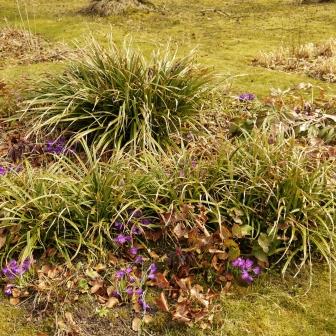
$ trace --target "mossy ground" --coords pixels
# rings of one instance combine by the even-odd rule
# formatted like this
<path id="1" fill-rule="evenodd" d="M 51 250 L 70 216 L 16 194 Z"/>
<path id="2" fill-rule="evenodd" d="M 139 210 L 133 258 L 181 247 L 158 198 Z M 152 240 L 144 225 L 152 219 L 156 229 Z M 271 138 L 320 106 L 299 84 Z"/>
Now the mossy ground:
<path id="1" fill-rule="evenodd" d="M 6 336 L 10 335 L 21 336 L 35 336 L 37 333 L 35 327 L 28 323 L 22 311 L 18 308 L 9 305 L 7 299 L 0 297 L 0 336 Z"/>
<path id="2" fill-rule="evenodd" d="M 117 42 L 121 42 L 125 36 L 130 36 L 142 50 L 149 51 L 154 47 L 170 42 L 173 47 L 178 45 L 180 53 L 198 47 L 200 62 L 210 64 L 227 78 L 234 93 L 245 91 L 253 92 L 260 96 L 268 94 L 271 87 L 284 89 L 301 82 L 309 82 L 320 86 L 331 93 L 336 93 L 336 84 L 330 84 L 312 79 L 302 74 L 278 72 L 251 66 L 251 59 L 261 50 L 273 50 L 282 45 L 294 45 L 325 40 L 336 35 L 336 4 L 318 4 L 299 6 L 285 0 L 261 0 L 249 1 L 233 0 L 229 1 L 213 0 L 188 1 L 184 0 L 153 1 L 161 10 L 157 12 L 143 13 L 133 13 L 124 16 L 105 18 L 97 18 L 81 16 L 77 12 L 88 3 L 84 0 L 28 0 L 16 1 L 0 0 L 0 27 L 6 25 L 22 26 L 41 35 L 52 42 L 64 41 L 70 44 L 76 39 L 80 41 L 90 33 L 102 38 L 111 30 Z M 248 289 L 235 289 L 228 295 L 223 297 L 220 318 L 215 329 L 209 332 L 173 327 L 166 330 L 166 318 L 156 318 L 154 329 L 158 330 L 157 334 L 173 336 L 184 335 L 286 335 L 290 336 L 303 335 L 336 335 L 336 298 L 334 293 L 335 281 L 330 293 L 327 272 L 323 271 L 315 277 L 312 289 L 306 294 L 304 288 L 300 288 L 300 284 L 305 283 L 304 279 L 287 282 L 280 281 L 278 276 L 267 276 Z M 9 306 L 2 300 L 0 304 L 0 335 L 30 336 L 38 334 L 18 309 Z M 60 71 L 64 65 L 57 63 L 42 63 L 24 66 L 15 65 L 0 69 L 0 80 L 13 81 L 20 80 L 21 76 L 37 79 L 46 74 Z"/>

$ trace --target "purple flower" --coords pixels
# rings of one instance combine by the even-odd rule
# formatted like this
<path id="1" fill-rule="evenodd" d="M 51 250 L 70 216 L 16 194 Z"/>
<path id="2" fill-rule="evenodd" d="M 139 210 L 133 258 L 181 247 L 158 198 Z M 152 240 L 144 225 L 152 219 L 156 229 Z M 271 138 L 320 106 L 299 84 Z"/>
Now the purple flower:
<path id="1" fill-rule="evenodd" d="M 150 307 L 141 296 L 140 298 L 139 296 L 138 301 L 138 302 L 143 310 L 145 312 L 150 309 Z"/>
<path id="2" fill-rule="evenodd" d="M 156 273 L 157 271 L 157 265 L 153 263 L 149 266 L 149 269 L 150 273 Z"/>
<path id="3" fill-rule="evenodd" d="M 139 256 L 136 257 L 134 261 L 135 264 L 142 264 L 144 262 L 143 257 L 139 255 Z"/>
<path id="4" fill-rule="evenodd" d="M 12 294 L 12 290 L 14 287 L 14 285 L 8 284 L 5 286 L 4 293 L 6 296 L 11 296 Z"/>
<path id="5" fill-rule="evenodd" d="M 140 296 L 143 294 L 143 289 L 139 288 L 138 287 L 135 291 L 136 294 Z"/>
<path id="6" fill-rule="evenodd" d="M 65 150 L 65 140 L 62 138 L 59 139 L 51 141 L 53 140 L 51 140 L 47 141 L 46 148 L 46 152 L 56 154 L 60 154 L 64 152 Z"/>
<path id="7" fill-rule="evenodd" d="M 147 278 L 151 280 L 155 280 L 156 276 L 155 273 L 149 273 L 149 274 Z"/>
<path id="8" fill-rule="evenodd" d="M 129 278 L 129 282 L 132 283 L 133 283 L 137 280 L 133 277 L 131 275 Z"/>
<path id="9" fill-rule="evenodd" d="M 244 93 L 240 95 L 239 94 L 238 100 L 242 102 L 252 101 L 257 97 L 252 93 Z"/>
<path id="10" fill-rule="evenodd" d="M 253 264 L 253 260 L 249 259 L 246 259 L 245 262 L 244 269 L 246 270 L 250 270 L 253 266 L 254 262 Z"/>
<path id="11" fill-rule="evenodd" d="M 125 228 L 124 224 L 119 221 L 115 221 L 114 226 L 117 230 L 121 231 L 124 230 L 124 226 Z"/>
<path id="12" fill-rule="evenodd" d="M 196 168 L 197 164 L 197 161 L 196 160 L 192 160 L 191 162 L 191 166 L 192 168 Z"/>
<path id="13" fill-rule="evenodd" d="M 259 266 L 256 266 L 256 267 L 252 269 L 252 270 L 255 275 L 259 275 L 261 272 L 261 270 Z"/>
<path id="14" fill-rule="evenodd" d="M 137 255 L 138 251 L 138 248 L 133 246 L 133 248 L 132 246 L 129 250 L 129 253 L 134 256 Z"/>
<path id="15" fill-rule="evenodd" d="M 147 278 L 151 280 L 154 280 L 156 277 L 155 273 L 157 272 L 157 268 L 156 263 L 155 265 L 154 263 L 150 265 L 148 271 L 149 269 L 149 273 Z"/>
<path id="16" fill-rule="evenodd" d="M 127 287 L 125 291 L 128 295 L 133 295 L 133 288 L 131 287 Z"/>
<path id="17" fill-rule="evenodd" d="M 13 279 L 18 276 L 23 274 L 25 272 L 20 265 L 18 265 L 17 261 L 13 259 L 3 268 L 3 270 L 2 271 L 5 276 L 10 279 Z"/>
<path id="18" fill-rule="evenodd" d="M 120 270 L 116 272 L 116 278 L 120 280 L 121 279 L 126 275 L 126 272 L 124 270 Z"/>
<path id="19" fill-rule="evenodd" d="M 117 291 L 113 291 L 111 294 L 112 296 L 120 300 L 121 298 L 121 296 L 119 292 Z"/>
<path id="20" fill-rule="evenodd" d="M 232 261 L 232 266 L 235 267 L 240 268 L 244 267 L 245 263 L 245 261 L 240 257 Z"/>
<path id="21" fill-rule="evenodd" d="M 131 237 L 126 235 L 120 234 L 115 238 L 115 240 L 118 244 L 122 245 L 126 243 L 131 241 Z"/>
<path id="22" fill-rule="evenodd" d="M 141 224 L 147 226 L 145 225 L 150 225 L 151 223 L 152 222 L 148 219 L 146 218 L 142 218 L 144 219 L 141 219 Z"/>
<path id="23" fill-rule="evenodd" d="M 242 272 L 241 279 L 250 284 L 251 283 L 253 282 L 253 277 L 248 273 L 249 272 L 245 270 L 243 271 Z"/>
<path id="24" fill-rule="evenodd" d="M 7 169 L 2 166 L 0 166 L 0 175 L 3 176 L 7 174 Z"/>
<path id="25" fill-rule="evenodd" d="M 130 274 L 132 271 L 133 270 L 132 267 L 128 267 L 125 269 L 125 273 L 128 274 Z"/>
<path id="26" fill-rule="evenodd" d="M 131 233 L 135 235 L 140 235 L 142 233 L 141 229 L 135 226 L 133 226 L 131 230 Z"/>
<path id="27" fill-rule="evenodd" d="M 26 258 L 23 262 L 21 266 L 23 271 L 25 272 L 28 271 L 32 263 L 32 260 L 30 258 Z"/>

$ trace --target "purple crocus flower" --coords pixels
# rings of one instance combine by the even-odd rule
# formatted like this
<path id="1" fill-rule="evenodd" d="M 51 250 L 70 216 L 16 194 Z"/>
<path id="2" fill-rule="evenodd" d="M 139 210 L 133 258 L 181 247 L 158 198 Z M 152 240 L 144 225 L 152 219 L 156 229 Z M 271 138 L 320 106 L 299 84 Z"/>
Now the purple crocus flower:
<path id="1" fill-rule="evenodd" d="M 132 267 L 128 267 L 125 269 L 125 273 L 127 274 L 129 274 L 133 271 Z"/>
<path id="2" fill-rule="evenodd" d="M 120 270 L 116 272 L 116 278 L 119 280 L 123 278 L 126 274 L 127 273 L 123 270 Z"/>
<path id="3" fill-rule="evenodd" d="M 131 233 L 135 235 L 140 235 L 142 233 L 141 229 L 135 226 L 133 226 L 131 230 Z"/>
<path id="4" fill-rule="evenodd" d="M 22 266 L 22 270 L 25 272 L 28 271 L 32 263 L 32 260 L 30 258 L 26 258 L 23 262 L 21 268 Z"/>
<path id="5" fill-rule="evenodd" d="M 149 273 L 148 277 L 146 277 L 150 280 L 155 280 L 156 276 L 155 273 Z"/>
<path id="6" fill-rule="evenodd" d="M 143 293 L 143 289 L 142 288 L 138 288 L 135 290 L 135 294 L 139 295 L 140 297 Z"/>
<path id="7" fill-rule="evenodd" d="M 253 282 L 253 277 L 248 273 L 249 272 L 245 270 L 243 271 L 242 272 L 241 279 L 250 284 L 251 283 Z"/>
<path id="8" fill-rule="evenodd" d="M 244 267 L 245 263 L 245 261 L 240 257 L 232 261 L 232 266 L 235 267 L 240 268 Z"/>
<path id="9" fill-rule="evenodd" d="M 111 294 L 112 296 L 120 300 L 121 298 L 121 296 L 119 292 L 117 291 L 113 291 Z"/>
<path id="10" fill-rule="evenodd" d="M 138 248 L 133 246 L 133 248 L 132 246 L 129 250 L 129 253 L 134 256 L 136 256 L 138 252 Z"/>
<path id="11" fill-rule="evenodd" d="M 125 291 L 128 295 L 133 295 L 133 288 L 131 287 L 127 287 Z"/>
<path id="12" fill-rule="evenodd" d="M 253 266 L 254 263 L 253 260 L 249 259 L 246 259 L 245 262 L 245 264 L 243 268 L 246 270 L 250 270 Z"/>
<path id="13" fill-rule="evenodd" d="M 124 230 L 124 226 L 125 228 L 124 224 L 119 221 L 115 221 L 114 226 L 117 230 L 121 231 Z"/>
<path id="14" fill-rule="evenodd" d="M 12 291 L 14 287 L 14 285 L 8 284 L 5 286 L 4 293 L 6 296 L 10 296 L 12 295 Z"/>
<path id="15" fill-rule="evenodd" d="M 5 167 L 1 166 L 0 167 L 0 175 L 3 176 L 7 174 L 7 169 Z"/>
<path id="16" fill-rule="evenodd" d="M 143 311 L 145 312 L 150 309 L 150 307 L 145 301 L 142 297 L 139 297 L 138 299 L 138 303 L 139 303 Z"/>
<path id="17" fill-rule="evenodd" d="M 149 269 L 150 273 L 156 273 L 157 271 L 157 265 L 153 263 L 149 266 Z"/>
<path id="18" fill-rule="evenodd" d="M 151 280 L 154 280 L 156 277 L 155 273 L 157 272 L 157 268 L 156 263 L 155 265 L 154 263 L 150 265 L 149 268 L 149 273 L 147 278 Z"/>
<path id="19" fill-rule="evenodd" d="M 10 260 L 8 264 L 4 267 L 2 271 L 5 276 L 10 279 L 14 279 L 16 276 L 21 275 L 24 273 L 24 272 L 20 266 L 18 264 L 16 260 L 12 259 L 13 260 Z"/>
<path id="20" fill-rule="evenodd" d="M 145 218 L 141 219 L 141 224 L 146 226 L 151 224 L 151 221 L 149 219 Z"/>
<path id="21" fill-rule="evenodd" d="M 135 283 L 136 280 L 137 279 L 131 276 L 129 278 L 129 282 L 131 283 Z"/>
<path id="22" fill-rule="evenodd" d="M 131 237 L 126 235 L 120 234 L 115 238 L 115 240 L 118 244 L 122 245 L 126 243 L 131 241 Z"/>
<path id="23" fill-rule="evenodd" d="M 144 261 L 142 255 L 141 257 L 140 255 L 136 257 L 134 261 L 135 264 L 143 264 Z"/>
<path id="24" fill-rule="evenodd" d="M 257 97 L 252 93 L 243 93 L 238 96 L 239 101 L 244 102 L 252 101 Z"/>
<path id="25" fill-rule="evenodd" d="M 46 152 L 56 154 L 60 154 L 64 152 L 65 150 L 65 140 L 62 138 L 55 140 L 51 140 L 47 141 L 46 148 Z"/>
<path id="26" fill-rule="evenodd" d="M 259 275 L 261 272 L 261 270 L 259 266 L 257 266 L 252 269 L 252 270 L 255 275 Z"/>

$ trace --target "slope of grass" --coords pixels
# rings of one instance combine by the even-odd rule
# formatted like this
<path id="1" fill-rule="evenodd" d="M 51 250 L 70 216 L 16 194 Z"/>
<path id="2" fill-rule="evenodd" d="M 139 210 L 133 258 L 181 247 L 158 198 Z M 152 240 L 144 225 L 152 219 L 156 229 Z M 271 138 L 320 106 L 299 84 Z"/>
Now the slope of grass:
<path id="1" fill-rule="evenodd" d="M 323 41 L 335 35 L 336 3 L 313 4 L 308 6 L 296 6 L 290 2 L 273 0 L 237 1 L 204 0 L 193 2 L 174 0 L 170 1 L 156 0 L 156 5 L 162 10 L 149 13 L 135 13 L 125 16 L 114 16 L 107 18 L 84 17 L 78 14 L 78 10 L 86 5 L 86 0 L 60 0 L 54 3 L 44 0 L 34 1 L 30 0 L 20 1 L 22 20 L 15 2 L 0 0 L 0 8 L 1 16 L 7 19 L 7 24 L 22 25 L 52 40 L 70 42 L 76 39 L 80 39 L 89 32 L 102 36 L 111 29 L 116 40 L 120 41 L 127 34 L 131 35 L 143 50 L 148 50 L 158 44 L 164 44 L 170 39 L 173 45 L 177 44 L 182 52 L 198 47 L 200 55 L 200 61 L 214 66 L 226 76 L 232 79 L 234 91 L 247 90 L 263 94 L 269 92 L 269 86 L 285 88 L 295 83 L 309 81 L 335 92 L 335 86 L 320 82 L 299 74 L 290 74 L 250 66 L 252 58 L 261 50 L 273 50 L 282 45 L 288 46 L 311 42 Z M 15 67 L 0 71 L 0 76 L 9 79 L 16 77 L 18 73 L 27 73 L 32 76 L 38 76 L 43 72 L 50 71 L 50 64 L 31 67 Z M 27 3 L 29 23 L 25 17 L 25 4 Z"/>

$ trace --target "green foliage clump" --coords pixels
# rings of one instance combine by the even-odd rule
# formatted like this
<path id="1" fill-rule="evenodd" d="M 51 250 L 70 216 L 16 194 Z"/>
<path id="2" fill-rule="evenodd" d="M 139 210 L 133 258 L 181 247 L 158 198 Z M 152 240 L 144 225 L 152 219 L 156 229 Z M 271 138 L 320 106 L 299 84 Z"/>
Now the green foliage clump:
<path id="1" fill-rule="evenodd" d="M 84 50 L 81 56 L 81 60 L 74 61 L 62 75 L 44 83 L 42 87 L 36 94 L 35 98 L 29 101 L 25 116 L 33 119 L 35 131 L 52 131 L 56 129 L 70 133 L 76 139 L 85 139 L 90 143 L 94 143 L 106 147 L 122 147 L 127 145 L 132 148 L 155 148 L 170 141 L 170 135 L 174 132 L 181 132 L 184 127 L 192 128 L 197 126 L 196 117 L 201 108 L 213 78 L 211 71 L 207 68 L 198 66 L 195 62 L 192 54 L 182 58 L 172 55 L 167 49 L 163 54 L 159 52 L 154 53 L 148 62 L 143 55 L 128 45 L 119 48 L 110 40 L 107 48 L 102 47 L 97 41 L 93 40 L 89 48 Z"/>
<path id="2" fill-rule="evenodd" d="M 336 233 L 334 228 L 336 216 L 335 207 L 336 203 L 335 168 L 333 160 L 319 160 L 303 146 L 298 145 L 295 138 L 285 138 L 254 130 L 250 135 L 246 135 L 240 139 L 231 153 L 224 151 L 220 156 L 218 164 L 218 170 L 211 173 L 217 177 L 214 195 L 216 199 L 221 200 L 224 209 L 236 208 L 234 220 L 238 217 L 238 222 L 247 226 L 251 233 L 252 243 L 252 252 L 258 259 L 267 261 L 270 256 L 273 261 L 284 260 L 284 272 L 295 256 L 301 266 L 306 262 L 312 260 L 314 255 L 320 255 L 329 263 L 335 263 L 335 251 Z"/>
<path id="3" fill-rule="evenodd" d="M 141 235 L 134 238 L 153 248 L 161 249 L 165 245 L 165 252 L 173 250 L 177 247 L 200 250 L 205 258 L 212 245 L 227 251 L 229 258 L 237 257 L 239 253 L 252 254 L 263 263 L 283 261 L 283 272 L 291 263 L 301 266 L 317 257 L 322 257 L 332 266 L 335 261 L 335 248 L 336 236 L 334 228 L 335 220 L 335 165 L 331 159 L 322 161 L 315 158 L 303 147 L 299 146 L 294 138 L 272 137 L 270 132 L 255 130 L 249 135 L 245 135 L 232 142 L 224 142 L 222 152 L 209 160 L 192 161 L 188 151 L 171 158 L 162 155 L 144 154 L 136 159 L 115 155 L 109 163 L 104 163 L 87 150 L 89 159 L 85 161 L 78 158 L 74 161 L 62 159 L 44 172 L 37 172 L 27 167 L 24 179 L 10 174 L 0 180 L 1 202 L 1 226 L 9 232 L 2 254 L 22 253 L 27 256 L 33 251 L 43 250 L 48 246 L 55 246 L 67 259 L 88 251 L 94 254 L 104 254 L 107 249 L 118 247 L 115 242 L 118 232 L 113 225 L 117 220 L 130 225 L 130 209 L 139 209 L 152 224 L 143 228 L 165 238 L 164 243 L 157 247 Z M 197 239 L 184 239 L 187 232 L 199 232 Z M 214 235 L 214 240 L 201 240 L 204 235 Z M 221 244 L 217 235 L 224 233 L 226 237 Z M 124 233 L 131 234 L 132 230 L 126 227 Z"/>

